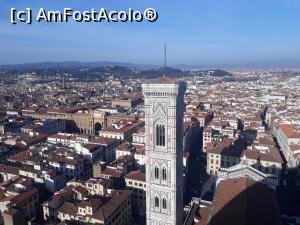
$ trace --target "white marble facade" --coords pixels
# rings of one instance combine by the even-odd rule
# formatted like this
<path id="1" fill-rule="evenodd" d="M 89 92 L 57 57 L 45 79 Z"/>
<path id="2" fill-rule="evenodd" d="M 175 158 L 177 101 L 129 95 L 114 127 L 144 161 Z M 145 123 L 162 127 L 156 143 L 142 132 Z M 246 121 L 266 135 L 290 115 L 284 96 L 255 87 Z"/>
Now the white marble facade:
<path id="1" fill-rule="evenodd" d="M 147 225 L 182 225 L 183 201 L 183 164 L 182 160 L 183 156 L 183 123 L 184 101 L 184 93 L 186 88 L 184 82 L 177 82 L 169 78 L 163 77 L 156 80 L 149 81 L 142 84 L 145 103 L 145 133 L 146 177 L 146 184 L 147 188 L 146 195 L 146 203 Z"/>

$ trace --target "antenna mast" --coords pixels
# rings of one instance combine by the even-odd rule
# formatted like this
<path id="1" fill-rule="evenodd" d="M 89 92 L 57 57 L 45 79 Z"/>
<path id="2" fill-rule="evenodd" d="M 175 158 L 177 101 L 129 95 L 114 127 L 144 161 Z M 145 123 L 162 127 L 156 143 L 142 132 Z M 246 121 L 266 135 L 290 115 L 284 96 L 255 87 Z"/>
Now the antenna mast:
<path id="1" fill-rule="evenodd" d="M 167 52 L 166 47 L 166 43 L 164 43 L 164 75 L 166 76 L 167 75 L 167 71 L 165 70 L 167 70 L 166 65 L 166 60 L 167 54 L 166 50 Z"/>

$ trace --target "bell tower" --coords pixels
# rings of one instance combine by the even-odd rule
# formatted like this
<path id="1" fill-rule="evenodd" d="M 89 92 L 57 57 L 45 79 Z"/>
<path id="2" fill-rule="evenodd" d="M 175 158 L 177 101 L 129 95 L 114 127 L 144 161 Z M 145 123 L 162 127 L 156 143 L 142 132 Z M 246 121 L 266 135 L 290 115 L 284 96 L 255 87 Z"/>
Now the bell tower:
<path id="1" fill-rule="evenodd" d="M 174 80 L 165 76 L 163 76 L 155 80 L 151 80 L 142 84 L 145 103 L 145 126 L 146 170 L 146 183 L 147 187 L 146 194 L 146 203 L 147 225 L 182 225 L 183 221 L 182 215 L 183 211 L 183 125 L 184 103 L 184 95 L 186 88 L 185 83 Z"/>

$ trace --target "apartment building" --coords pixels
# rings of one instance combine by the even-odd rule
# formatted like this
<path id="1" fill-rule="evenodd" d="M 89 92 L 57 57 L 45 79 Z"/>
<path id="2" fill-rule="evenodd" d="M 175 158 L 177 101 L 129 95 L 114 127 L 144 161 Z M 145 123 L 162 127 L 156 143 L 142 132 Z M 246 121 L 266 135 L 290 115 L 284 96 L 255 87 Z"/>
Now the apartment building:
<path id="1" fill-rule="evenodd" d="M 217 171 L 221 168 L 228 168 L 233 166 L 242 162 L 247 165 L 250 165 L 255 168 L 264 173 L 279 176 L 280 172 L 282 168 L 283 161 L 279 153 L 278 149 L 271 145 L 254 144 L 248 147 L 244 145 L 239 140 L 235 141 L 232 139 L 225 139 L 220 142 L 213 143 L 208 147 L 207 152 L 207 173 L 212 174 L 217 174 Z"/>
<path id="2" fill-rule="evenodd" d="M 277 139 L 279 145 L 288 163 L 288 167 L 295 168 L 299 166 L 300 160 L 299 162 L 300 156 L 300 127 L 293 126 L 289 124 L 280 124 L 278 128 L 278 132 Z"/>
<path id="3" fill-rule="evenodd" d="M 95 193 L 88 188 L 92 183 L 94 187 L 98 187 L 94 182 L 86 184 L 71 182 L 70 184 L 59 192 L 52 196 L 50 200 L 43 203 L 44 219 L 50 221 L 71 221 L 80 223 L 91 224 L 120 225 L 130 225 L 132 221 L 131 191 L 127 190 L 107 190 Z M 101 193 L 107 193 L 104 195 Z"/>
<path id="4" fill-rule="evenodd" d="M 17 176 L 7 181 L 0 184 L 0 209 L 1 213 L 7 212 L 9 210 L 13 209 L 20 212 L 26 221 L 36 216 L 37 210 L 39 206 L 39 190 L 35 187 L 34 183 L 35 182 L 31 179 Z"/>
<path id="5" fill-rule="evenodd" d="M 206 152 L 207 148 L 207 145 L 210 143 L 214 142 L 218 142 L 222 140 L 223 139 L 223 135 L 218 131 L 213 129 L 214 128 L 209 127 L 205 127 L 203 130 L 203 147 L 202 145 L 203 152 Z"/>
<path id="6" fill-rule="evenodd" d="M 124 119 L 120 121 L 119 121 L 111 126 L 112 127 L 105 128 L 101 130 L 99 135 L 102 137 L 111 138 L 113 138 L 122 141 L 126 140 L 128 141 L 132 141 L 132 135 L 138 131 L 138 130 L 144 126 L 145 122 L 141 120 L 130 120 Z"/>
<path id="7" fill-rule="evenodd" d="M 117 98 L 112 100 L 111 106 L 114 107 L 124 107 L 125 109 L 129 109 L 134 107 L 139 104 L 143 102 L 143 97 L 141 95 L 137 95 L 133 94 L 129 95 L 128 94 L 126 95 L 122 95 Z"/>
<path id="8" fill-rule="evenodd" d="M 146 183 L 145 172 L 139 171 L 131 171 L 126 175 L 124 176 L 127 189 L 132 190 L 133 194 L 132 195 L 132 200 L 134 211 L 136 214 L 141 215 L 145 215 L 146 211 Z"/>

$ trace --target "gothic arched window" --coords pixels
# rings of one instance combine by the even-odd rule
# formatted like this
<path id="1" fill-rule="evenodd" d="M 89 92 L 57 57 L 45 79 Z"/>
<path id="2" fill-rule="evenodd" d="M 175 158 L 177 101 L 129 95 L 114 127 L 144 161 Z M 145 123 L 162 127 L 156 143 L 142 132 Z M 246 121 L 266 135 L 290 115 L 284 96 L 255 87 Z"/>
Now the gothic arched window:
<path id="1" fill-rule="evenodd" d="M 159 198 L 157 197 L 154 198 L 154 203 L 155 207 L 159 207 Z"/>
<path id="2" fill-rule="evenodd" d="M 166 168 L 163 168 L 162 171 L 162 177 L 163 181 L 166 181 L 167 179 L 167 173 Z"/>
<path id="3" fill-rule="evenodd" d="M 155 179 L 159 179 L 159 171 L 158 167 L 155 166 L 154 171 L 154 175 Z"/>
<path id="4" fill-rule="evenodd" d="M 163 125 L 156 125 L 156 145 L 159 146 L 165 146 L 165 126 Z"/>
<path id="5" fill-rule="evenodd" d="M 164 197 L 162 201 L 162 207 L 163 209 L 167 209 L 167 201 Z"/>

